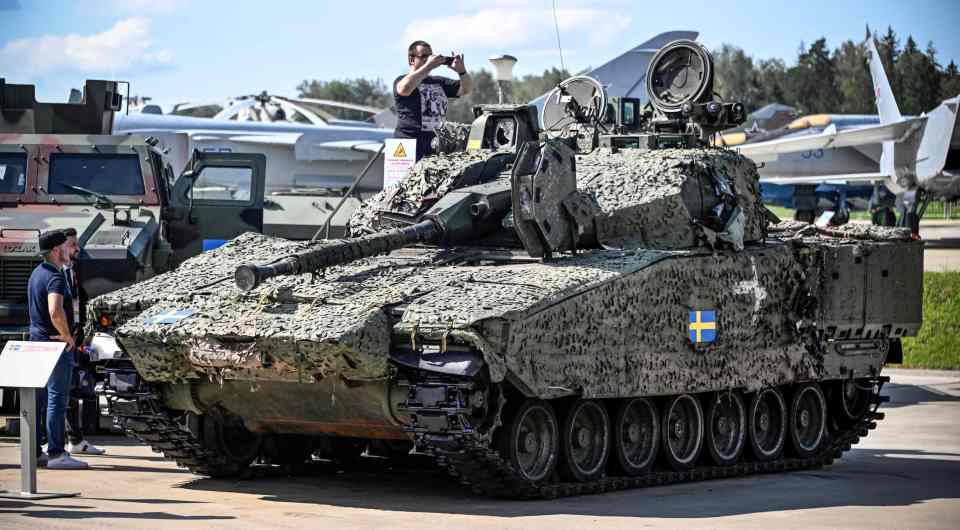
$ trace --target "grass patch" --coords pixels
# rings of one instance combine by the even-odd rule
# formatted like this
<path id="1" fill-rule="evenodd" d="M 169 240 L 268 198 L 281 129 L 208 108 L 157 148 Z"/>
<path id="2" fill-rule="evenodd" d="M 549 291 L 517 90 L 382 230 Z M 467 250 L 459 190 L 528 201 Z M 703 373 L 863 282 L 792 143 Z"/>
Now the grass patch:
<path id="1" fill-rule="evenodd" d="M 923 323 L 917 337 L 909 337 L 902 339 L 904 354 L 904 367 L 936 369 L 960 369 L 960 272 L 924 272 Z"/>
<path id="2" fill-rule="evenodd" d="M 931 202 L 926 211 L 923 218 L 925 220 L 960 220 L 960 204 L 956 203 L 949 205 L 942 202 Z M 766 207 L 783 220 L 792 220 L 794 217 L 795 210 L 783 207 L 767 204 Z M 869 211 L 850 211 L 850 220 L 871 221 L 871 215 Z"/>

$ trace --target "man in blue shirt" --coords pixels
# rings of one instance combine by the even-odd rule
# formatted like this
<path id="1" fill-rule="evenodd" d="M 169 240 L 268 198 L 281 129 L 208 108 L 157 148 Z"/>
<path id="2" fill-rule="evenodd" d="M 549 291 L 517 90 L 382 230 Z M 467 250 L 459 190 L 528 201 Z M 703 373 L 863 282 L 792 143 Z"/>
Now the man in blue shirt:
<path id="1" fill-rule="evenodd" d="M 31 274 L 28 284 L 28 305 L 30 320 L 29 337 L 30 341 L 59 341 L 67 344 L 48 381 L 46 391 L 46 425 L 48 444 L 48 469 L 85 469 L 87 464 L 72 458 L 65 450 L 65 414 L 70 392 L 74 352 L 76 345 L 72 331 L 73 313 L 73 301 L 62 270 L 63 266 L 70 262 L 71 249 L 66 236 L 61 230 L 45 232 L 39 236 L 39 246 L 43 262 L 37 266 Z M 39 424 L 37 436 L 39 440 Z"/>
<path id="2" fill-rule="evenodd" d="M 455 98 L 468 95 L 473 88 L 473 81 L 466 69 L 462 55 L 447 57 L 433 54 L 432 49 L 428 43 L 419 40 L 412 43 L 408 48 L 408 73 L 394 80 L 393 93 L 398 119 L 394 136 L 398 138 L 412 138 L 417 140 L 416 151 L 416 161 L 433 152 L 431 143 L 435 135 L 434 130 L 445 120 L 448 98 Z M 446 65 L 458 74 L 459 80 L 430 75 L 432 71 L 442 65 Z"/>

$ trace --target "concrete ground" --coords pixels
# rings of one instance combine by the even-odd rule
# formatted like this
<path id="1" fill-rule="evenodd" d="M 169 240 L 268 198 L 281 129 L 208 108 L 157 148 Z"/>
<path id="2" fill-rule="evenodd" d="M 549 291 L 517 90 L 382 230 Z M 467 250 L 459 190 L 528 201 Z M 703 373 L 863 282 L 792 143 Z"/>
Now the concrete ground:
<path id="1" fill-rule="evenodd" d="M 625 528 L 803 528 L 959 528 L 960 520 L 960 372 L 889 370 L 894 381 L 884 389 L 893 399 L 884 407 L 888 418 L 838 463 L 820 470 L 702 482 L 551 501 L 504 501 L 471 496 L 442 474 L 405 469 L 392 472 L 316 470 L 308 476 L 284 477 L 275 472 L 254 480 L 215 480 L 196 477 L 142 447 L 122 438 L 107 437 L 96 440 L 109 450 L 108 456 L 85 458 L 94 467 L 87 471 L 39 471 L 40 490 L 82 492 L 82 497 L 32 502 L 0 499 L 0 528 L 8 529 L 125 527 L 129 528 L 291 528 L 296 527 L 385 528 Z M 16 489 L 18 482 L 18 448 L 13 440 L 0 441 L 0 488 Z"/>
<path id="2" fill-rule="evenodd" d="M 929 271 L 939 272 L 960 270 L 960 221 L 926 220 L 921 223 L 921 236 L 926 242 L 924 253 L 924 270 Z"/>

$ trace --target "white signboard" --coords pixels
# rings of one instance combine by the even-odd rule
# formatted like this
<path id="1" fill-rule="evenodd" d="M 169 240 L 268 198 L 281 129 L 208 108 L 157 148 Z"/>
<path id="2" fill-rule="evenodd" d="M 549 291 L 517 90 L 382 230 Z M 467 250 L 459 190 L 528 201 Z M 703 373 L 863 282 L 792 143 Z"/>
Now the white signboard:
<path id="1" fill-rule="evenodd" d="M 8 341 L 0 355 L 0 387 L 33 388 L 45 387 L 53 369 L 56 365 L 65 346 L 64 342 L 42 342 Z"/>
<path id="2" fill-rule="evenodd" d="M 406 177 L 410 169 L 414 164 L 416 160 L 416 139 L 402 139 L 393 138 L 385 140 L 384 161 L 384 189 L 398 183 Z"/>

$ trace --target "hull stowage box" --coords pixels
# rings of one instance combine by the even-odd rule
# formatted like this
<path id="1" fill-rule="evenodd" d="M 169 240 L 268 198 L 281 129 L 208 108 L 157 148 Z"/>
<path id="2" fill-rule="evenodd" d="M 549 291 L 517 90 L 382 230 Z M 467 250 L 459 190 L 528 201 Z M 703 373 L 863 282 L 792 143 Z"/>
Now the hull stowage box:
<path id="1" fill-rule="evenodd" d="M 866 338 L 898 338 L 905 335 L 915 335 L 922 324 L 922 298 L 923 280 L 923 243 L 858 242 L 854 244 L 842 244 L 823 248 L 819 298 L 821 302 L 818 312 L 818 326 L 825 331 L 828 338 L 841 339 Z"/>

